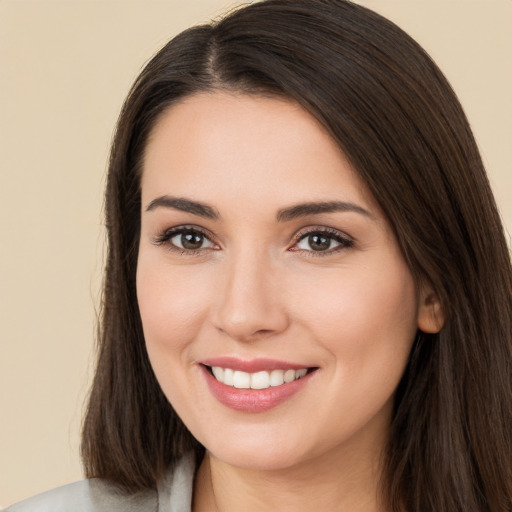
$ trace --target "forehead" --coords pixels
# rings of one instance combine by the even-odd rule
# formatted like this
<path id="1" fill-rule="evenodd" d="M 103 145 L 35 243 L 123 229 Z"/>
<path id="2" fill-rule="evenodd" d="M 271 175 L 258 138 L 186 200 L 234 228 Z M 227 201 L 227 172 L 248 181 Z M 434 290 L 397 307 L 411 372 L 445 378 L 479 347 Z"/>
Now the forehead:
<path id="1" fill-rule="evenodd" d="M 312 115 L 296 103 L 283 99 L 216 92 L 194 95 L 171 107 L 162 115 L 148 139 L 143 166 L 142 185 L 143 200 L 150 200 L 153 195 L 165 193 L 192 195 L 221 201 L 234 198 L 252 201 L 280 202 L 331 198 L 343 200 L 349 197 L 369 204 L 373 201 L 363 182 L 335 141 Z"/>

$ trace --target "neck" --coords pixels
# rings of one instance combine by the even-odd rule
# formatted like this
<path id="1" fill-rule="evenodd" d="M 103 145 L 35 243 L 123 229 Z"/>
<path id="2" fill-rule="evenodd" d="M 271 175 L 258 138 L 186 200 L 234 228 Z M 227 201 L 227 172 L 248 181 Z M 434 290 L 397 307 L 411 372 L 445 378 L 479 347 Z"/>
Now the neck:
<path id="1" fill-rule="evenodd" d="M 243 510 L 247 512 L 259 512 L 269 510 L 279 510 L 283 512 L 309 512 L 317 510 L 327 510 L 335 512 L 380 512 L 384 510 L 379 498 L 379 483 L 382 465 L 380 457 L 361 457 L 361 453 L 339 453 L 334 451 L 321 457 L 313 458 L 292 467 L 269 471 L 261 471 L 235 467 L 228 464 L 207 453 L 199 469 L 196 480 L 193 512 L 233 512 Z"/>

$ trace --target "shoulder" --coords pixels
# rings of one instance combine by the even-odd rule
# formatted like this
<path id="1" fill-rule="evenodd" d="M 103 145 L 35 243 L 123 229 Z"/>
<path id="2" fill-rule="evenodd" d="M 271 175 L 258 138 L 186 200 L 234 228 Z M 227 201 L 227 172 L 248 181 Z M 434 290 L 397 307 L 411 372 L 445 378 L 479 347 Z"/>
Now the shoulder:
<path id="1" fill-rule="evenodd" d="M 189 452 L 179 461 L 174 470 L 170 469 L 158 484 L 158 491 L 147 491 L 135 494 L 128 494 L 123 492 L 116 486 L 103 480 L 95 478 L 72 483 L 38 495 L 15 504 L 7 508 L 3 512 L 145 512 L 168 512 L 175 511 L 186 512 L 191 510 L 195 462 L 193 454 Z"/>
<path id="2" fill-rule="evenodd" d="M 43 493 L 10 506 L 3 512 L 67 512 L 71 511 L 76 512 L 151 512 L 158 510 L 158 497 L 156 491 L 150 491 L 133 495 L 129 495 L 122 492 L 115 486 L 99 479 L 90 479 L 66 485 Z"/>

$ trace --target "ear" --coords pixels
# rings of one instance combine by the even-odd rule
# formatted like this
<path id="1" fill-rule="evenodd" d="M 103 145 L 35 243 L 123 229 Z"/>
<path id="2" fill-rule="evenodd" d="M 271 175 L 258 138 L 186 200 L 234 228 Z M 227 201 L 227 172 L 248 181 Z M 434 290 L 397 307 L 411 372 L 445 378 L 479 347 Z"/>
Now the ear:
<path id="1" fill-rule="evenodd" d="M 445 321 L 445 315 L 441 303 L 437 294 L 434 290 L 431 285 L 423 284 L 420 289 L 419 303 L 417 324 L 419 330 L 425 333 L 438 333 L 443 328 Z"/>

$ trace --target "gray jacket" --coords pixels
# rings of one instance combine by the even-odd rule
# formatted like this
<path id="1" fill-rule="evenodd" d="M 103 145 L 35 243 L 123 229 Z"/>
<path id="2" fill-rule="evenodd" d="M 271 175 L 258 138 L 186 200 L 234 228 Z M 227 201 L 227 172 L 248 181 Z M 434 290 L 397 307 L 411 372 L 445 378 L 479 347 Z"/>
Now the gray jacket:
<path id="1" fill-rule="evenodd" d="M 8 507 L 4 512 L 191 512 L 194 473 L 195 469 L 193 455 L 188 455 L 181 460 L 173 472 L 169 472 L 159 484 L 157 491 L 150 491 L 134 495 L 128 495 L 121 492 L 114 486 L 100 479 L 90 479 L 66 485 L 38 495 Z"/>

